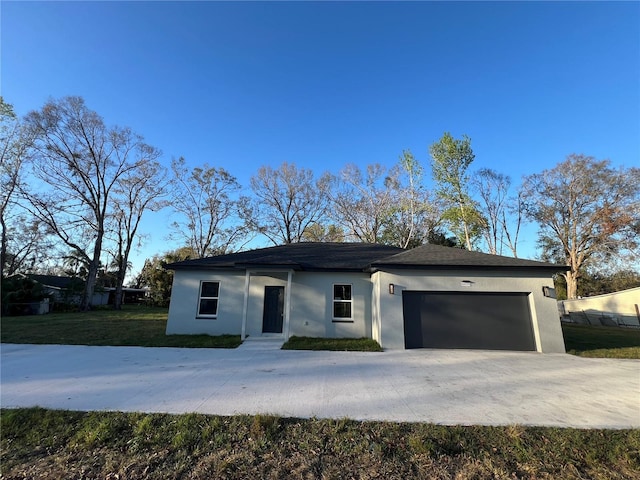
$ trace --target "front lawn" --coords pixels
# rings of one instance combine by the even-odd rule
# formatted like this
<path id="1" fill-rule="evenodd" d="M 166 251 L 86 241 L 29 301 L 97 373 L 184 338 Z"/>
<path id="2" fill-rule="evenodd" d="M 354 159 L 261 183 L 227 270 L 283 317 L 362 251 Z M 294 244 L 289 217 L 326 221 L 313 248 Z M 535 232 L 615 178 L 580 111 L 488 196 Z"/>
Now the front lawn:
<path id="1" fill-rule="evenodd" d="M 281 349 L 288 350 L 318 350 L 341 351 L 354 351 L 377 352 L 384 351 L 374 339 L 361 338 L 357 339 L 345 338 L 325 338 L 303 337 L 291 336 Z"/>
<path id="2" fill-rule="evenodd" d="M 630 328 L 563 324 L 562 327 L 567 353 L 587 357 L 640 359 L 640 329 Z"/>
<path id="3" fill-rule="evenodd" d="M 235 348 L 241 344 L 240 335 L 211 336 L 207 335 L 165 335 L 168 312 L 166 308 L 136 306 L 124 306 L 122 311 L 104 309 L 87 312 L 54 313 L 43 315 L 2 317 L 1 321 L 0 340 L 4 343 L 89 345 L 97 346 L 185 347 L 200 348 Z"/>
<path id="4" fill-rule="evenodd" d="M 380 479 L 435 478 L 480 479 L 640 479 L 640 430 L 588 430 L 536 427 L 443 426 L 419 423 L 361 422 L 348 420 L 290 419 L 264 415 L 227 417 L 197 414 L 178 415 L 110 412 L 75 412 L 38 409 L 0 410 L 1 454 L 0 479 L 43 478 L 162 479 L 175 478 L 206 479 L 240 478 L 245 479 L 338 479 L 343 478 Z"/>

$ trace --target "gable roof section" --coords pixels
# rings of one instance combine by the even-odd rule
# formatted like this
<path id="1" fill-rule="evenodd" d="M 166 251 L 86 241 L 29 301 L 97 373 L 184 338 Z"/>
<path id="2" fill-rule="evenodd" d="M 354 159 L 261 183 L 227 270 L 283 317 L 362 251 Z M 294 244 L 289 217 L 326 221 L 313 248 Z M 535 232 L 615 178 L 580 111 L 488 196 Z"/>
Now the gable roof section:
<path id="1" fill-rule="evenodd" d="M 170 269 L 218 269 L 279 268 L 306 271 L 362 271 L 367 269 L 374 261 L 406 251 L 398 247 L 377 244 L 355 243 L 303 242 L 291 244 L 265 248 L 199 259 L 182 261 L 166 265 Z"/>
<path id="2" fill-rule="evenodd" d="M 451 269 L 466 269 L 470 268 L 477 269 L 538 269 L 556 272 L 567 270 L 568 267 L 555 264 L 531 260 L 496 255 L 456 248 L 428 244 L 413 249 L 404 251 L 395 255 L 373 262 L 372 267 L 375 271 L 386 268 L 407 268 L 430 269 L 444 268 Z"/>
<path id="3" fill-rule="evenodd" d="M 497 269 L 540 270 L 555 272 L 566 270 L 567 267 L 538 261 L 501 256 L 436 245 L 426 245 L 409 250 L 391 246 L 377 244 L 357 243 L 302 242 L 293 244 L 264 248 L 229 254 L 192 260 L 187 260 L 170 264 L 166 268 L 175 270 L 258 269 L 262 268 L 277 269 L 291 269 L 301 271 L 374 271 L 388 268 L 411 269 Z"/>

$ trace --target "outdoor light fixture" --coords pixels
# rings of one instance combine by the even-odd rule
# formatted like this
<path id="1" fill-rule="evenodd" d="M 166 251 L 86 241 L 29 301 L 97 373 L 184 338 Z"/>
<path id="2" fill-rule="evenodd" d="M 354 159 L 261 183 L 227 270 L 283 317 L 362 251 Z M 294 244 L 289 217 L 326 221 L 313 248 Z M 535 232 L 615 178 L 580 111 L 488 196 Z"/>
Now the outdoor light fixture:
<path id="1" fill-rule="evenodd" d="M 389 294 L 391 294 L 393 295 L 395 291 L 395 285 L 392 283 L 390 283 L 388 288 L 389 290 Z"/>
<path id="2" fill-rule="evenodd" d="M 556 293 L 555 288 L 545 286 L 542 287 L 543 291 L 543 295 L 546 297 L 552 298 L 556 298 Z"/>
<path id="3" fill-rule="evenodd" d="M 470 280 L 462 280 L 461 282 L 461 286 L 464 287 L 472 287 L 472 286 L 474 282 Z"/>

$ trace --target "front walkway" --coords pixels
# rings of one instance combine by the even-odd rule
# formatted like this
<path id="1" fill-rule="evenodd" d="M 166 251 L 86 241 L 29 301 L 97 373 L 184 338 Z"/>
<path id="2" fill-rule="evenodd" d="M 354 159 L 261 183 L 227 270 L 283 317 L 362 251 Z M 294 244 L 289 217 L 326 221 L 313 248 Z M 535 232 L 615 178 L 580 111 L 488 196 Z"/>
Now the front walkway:
<path id="1" fill-rule="evenodd" d="M 57 409 L 134 411 L 179 413 L 194 412 L 223 415 L 264 413 L 290 417 L 349 418 L 353 419 L 490 425 L 520 424 L 594 428 L 640 428 L 640 360 L 589 359 L 560 354 L 443 350 L 388 351 L 381 353 L 284 351 L 261 346 L 257 340 L 236 350 L 121 347 L 102 347 L 2 344 L 1 349 L 1 404 L 3 408 L 38 406 Z"/>

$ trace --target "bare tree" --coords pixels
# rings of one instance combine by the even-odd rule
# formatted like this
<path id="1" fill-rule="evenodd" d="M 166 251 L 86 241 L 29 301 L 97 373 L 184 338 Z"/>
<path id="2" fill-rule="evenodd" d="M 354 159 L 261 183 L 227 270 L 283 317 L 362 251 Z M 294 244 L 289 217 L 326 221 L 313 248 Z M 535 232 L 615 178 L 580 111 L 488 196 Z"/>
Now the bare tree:
<path id="1" fill-rule="evenodd" d="M 626 252 L 633 254 L 638 245 L 640 226 L 640 168 L 612 168 L 610 160 L 598 160 L 588 156 L 572 154 L 552 169 L 526 177 L 524 184 L 527 216 L 539 223 L 539 240 L 545 258 L 557 261 L 564 261 L 570 268 L 566 275 L 568 298 L 576 298 L 578 281 L 586 266 L 595 260 L 604 261 L 611 257 L 618 258 Z"/>
<path id="2" fill-rule="evenodd" d="M 340 173 L 339 177 L 334 177 L 333 182 L 335 186 L 332 193 L 332 200 L 333 206 L 332 213 L 335 221 L 343 225 L 351 237 L 365 243 L 382 243 L 385 225 L 388 223 L 396 202 L 400 171 L 398 167 L 388 170 L 379 163 L 368 165 L 365 174 L 355 164 L 348 164 Z"/>
<path id="3" fill-rule="evenodd" d="M 145 211 L 157 211 L 167 205 L 161 197 L 166 194 L 166 176 L 162 167 L 156 160 L 160 157 L 161 151 L 143 143 L 141 138 L 133 137 L 128 140 L 135 140 L 130 148 L 121 150 L 118 154 L 125 154 L 134 157 L 133 161 L 138 165 L 137 169 L 128 171 L 119 178 L 114 190 L 114 209 L 113 222 L 116 238 L 116 251 L 113 256 L 115 269 L 116 285 L 114 308 L 120 310 L 122 303 L 122 295 L 124 282 L 128 268 L 130 264 L 129 259 L 132 248 L 136 242 L 138 227 Z"/>
<path id="4" fill-rule="evenodd" d="M 478 209 L 482 223 L 482 231 L 489 253 L 502 255 L 504 246 L 509 248 L 514 257 L 517 257 L 517 246 L 519 234 L 523 218 L 523 202 L 522 193 L 520 189 L 514 195 L 510 196 L 511 178 L 492 169 L 483 168 L 474 175 L 470 182 L 471 187 L 479 195 Z"/>
<path id="5" fill-rule="evenodd" d="M 327 197 L 329 185 L 328 177 L 325 175 L 318 179 L 314 179 L 314 173 L 310 169 L 299 168 L 294 164 L 283 162 L 277 170 L 267 166 L 262 166 L 250 181 L 251 188 L 255 197 L 246 214 L 247 223 L 251 229 L 266 236 L 274 245 L 296 243 L 304 240 L 303 235 L 311 225 L 322 222 L 326 213 L 328 201 Z"/>
<path id="6" fill-rule="evenodd" d="M 20 186 L 31 138 L 14 112 L 12 105 L 5 103 L 4 99 L 0 96 L 0 186 L 0 226 L 1 230 L 0 255 L 0 278 L 16 273 L 33 255 L 38 243 L 42 237 L 42 230 L 37 228 L 37 224 L 27 218 L 25 214 L 20 212 L 16 194 L 20 193 Z"/>
<path id="7" fill-rule="evenodd" d="M 172 224 L 173 237 L 184 241 L 196 254 L 199 258 L 228 252 L 246 233 L 240 222 L 240 210 L 243 200 L 236 197 L 241 188 L 235 177 L 222 168 L 211 167 L 206 164 L 202 167 L 197 167 L 191 170 L 187 167 L 185 159 L 181 157 L 172 161 L 171 169 L 173 173 L 171 203 L 171 207 L 182 216 Z"/>
<path id="8" fill-rule="evenodd" d="M 400 157 L 398 167 L 399 175 L 397 183 L 390 185 L 395 187 L 394 198 L 389 214 L 384 223 L 384 230 L 382 236 L 382 243 L 398 246 L 402 248 L 413 248 L 429 242 L 434 232 L 438 231 L 441 221 L 441 214 L 440 209 L 436 202 L 432 199 L 429 191 L 425 189 L 422 183 L 423 169 L 421 165 L 409 150 L 405 150 Z"/>
<path id="9" fill-rule="evenodd" d="M 24 120 L 34 136 L 33 159 L 33 175 L 41 183 L 27 192 L 31 211 L 55 235 L 69 248 L 80 252 L 88 267 L 88 274 L 80 306 L 82 310 L 90 309 L 107 229 L 107 224 L 111 216 L 114 190 L 120 179 L 140 168 L 144 160 L 132 160 L 128 150 L 140 140 L 130 129 L 117 127 L 108 128 L 100 116 L 88 108 L 81 97 L 67 97 L 47 102 L 41 110 L 30 112 Z"/>

